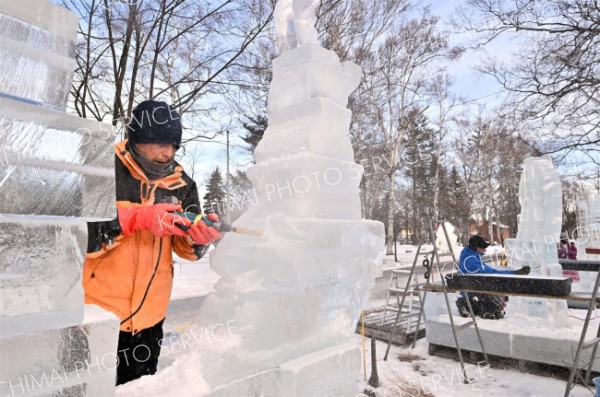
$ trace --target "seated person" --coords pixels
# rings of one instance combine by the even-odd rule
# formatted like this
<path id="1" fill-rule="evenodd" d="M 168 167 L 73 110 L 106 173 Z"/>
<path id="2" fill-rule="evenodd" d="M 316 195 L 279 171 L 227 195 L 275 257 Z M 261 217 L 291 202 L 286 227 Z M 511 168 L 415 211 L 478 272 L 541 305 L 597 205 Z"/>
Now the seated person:
<path id="1" fill-rule="evenodd" d="M 530 270 L 529 265 L 517 270 L 499 270 L 485 264 L 482 259 L 482 255 L 490 244 L 479 235 L 474 235 L 469 240 L 469 244 L 461 252 L 459 263 L 459 269 L 462 274 L 501 274 L 524 275 L 529 274 Z M 504 317 L 504 308 L 506 304 L 500 297 L 492 295 L 476 293 L 471 293 L 467 294 L 462 291 L 456 302 L 460 315 L 464 317 L 470 316 L 467 304 L 467 297 L 470 301 L 474 314 L 484 318 L 499 319 Z"/>

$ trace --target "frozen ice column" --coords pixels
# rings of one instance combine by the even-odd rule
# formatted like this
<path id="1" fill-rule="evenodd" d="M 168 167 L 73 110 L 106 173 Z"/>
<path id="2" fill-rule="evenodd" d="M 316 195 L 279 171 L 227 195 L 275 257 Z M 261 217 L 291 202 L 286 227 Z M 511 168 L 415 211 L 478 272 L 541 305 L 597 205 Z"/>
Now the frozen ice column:
<path id="1" fill-rule="evenodd" d="M 7 72 L 0 79 L 0 296 L 0 395 L 110 395 L 114 389 L 114 369 L 118 321 L 113 315 L 93 306 L 84 308 L 81 281 L 81 267 L 87 248 L 87 220 L 111 219 L 115 217 L 115 189 L 111 126 L 64 114 L 64 108 L 73 72 L 72 51 L 75 45 L 77 22 L 75 15 L 46 1 L 33 0 L 25 2 L 0 2 L 0 63 Z"/>
<path id="2" fill-rule="evenodd" d="M 201 328 L 234 320 L 236 337 L 228 341 L 230 348 L 210 353 L 211 346 L 203 354 L 203 376 L 213 388 L 272 368 L 288 368 L 286 363 L 334 347 L 327 357 L 339 354 L 334 348 L 346 349 L 364 303 L 373 284 L 373 275 L 381 264 L 384 250 L 384 231 L 381 222 L 361 220 L 359 190 L 362 168 L 354 162 L 352 149 L 348 135 L 351 113 L 346 107 L 348 95 L 358 86 L 361 75 L 359 67 L 350 63 L 341 63 L 335 54 L 311 42 L 282 53 L 273 63 L 273 77 L 269 94 L 269 126 L 255 153 L 258 163 L 247 171 L 256 193 L 256 203 L 236 222 L 237 226 L 264 231 L 264 237 L 229 234 L 220 243 L 211 258 L 211 268 L 223 277 L 215 287 L 216 292 L 206 298 L 197 321 Z M 335 374 L 335 367 L 311 366 L 304 375 L 327 380 L 347 393 L 356 394 L 356 379 L 359 369 L 353 364 L 345 367 L 344 374 Z M 280 383 L 282 395 L 305 395 L 299 384 L 282 375 Z M 346 357 L 358 357 L 358 352 L 353 350 Z"/>
<path id="3" fill-rule="evenodd" d="M 562 221 L 562 194 L 561 181 L 549 157 L 531 157 L 524 160 L 519 189 L 519 198 L 521 206 L 521 212 L 518 219 L 519 228 L 516 239 L 508 239 L 506 243 L 506 252 L 511 265 L 518 266 L 527 265 L 531 267 L 531 275 L 562 277 L 562 268 L 558 263 L 557 244 L 561 229 Z M 515 313 L 546 319 L 558 327 L 568 325 L 567 302 L 562 300 L 524 299 L 519 300 L 515 299 L 521 303 L 513 305 Z"/>
<path id="4" fill-rule="evenodd" d="M 39 0 L 30 0 L 26 1 L 1 1 L 0 9 L 0 68 L 3 72 L 0 76 L 0 85 L 2 94 L 25 98 L 59 110 L 65 109 L 73 75 L 76 64 L 74 60 L 78 21 L 77 16 L 50 2 Z"/>
<path id="5" fill-rule="evenodd" d="M 578 248 L 577 259 L 600 260 L 600 255 L 586 252 L 588 248 L 595 249 L 600 249 L 600 196 L 590 192 L 583 192 L 578 195 L 577 208 L 577 227 L 570 239 L 577 235 L 576 247 Z M 581 292 L 590 293 L 593 288 L 595 279 L 595 274 L 591 272 L 579 272 L 580 281 L 575 283 L 572 289 L 576 292 Z"/>

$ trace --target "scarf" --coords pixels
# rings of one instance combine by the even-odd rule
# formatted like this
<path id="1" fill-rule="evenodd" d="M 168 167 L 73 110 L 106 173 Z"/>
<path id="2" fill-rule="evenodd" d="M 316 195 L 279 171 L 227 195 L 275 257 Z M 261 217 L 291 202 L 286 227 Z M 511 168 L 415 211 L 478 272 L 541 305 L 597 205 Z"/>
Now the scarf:
<path id="1" fill-rule="evenodd" d="M 147 177 L 150 181 L 160 179 L 172 174 L 173 174 L 175 166 L 175 161 L 173 160 L 167 163 L 161 163 L 152 161 L 143 156 L 136 148 L 134 144 L 128 143 L 126 145 L 126 149 L 132 156 L 134 160 L 142 169 Z"/>

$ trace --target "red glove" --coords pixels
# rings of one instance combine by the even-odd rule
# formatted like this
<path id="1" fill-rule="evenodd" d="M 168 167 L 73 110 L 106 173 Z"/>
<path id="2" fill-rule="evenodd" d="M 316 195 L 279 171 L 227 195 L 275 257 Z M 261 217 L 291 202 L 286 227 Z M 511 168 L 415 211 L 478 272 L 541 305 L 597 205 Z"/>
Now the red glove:
<path id="1" fill-rule="evenodd" d="M 221 233 L 213 227 L 208 226 L 201 220 L 192 225 L 192 226 L 188 231 L 189 235 L 195 244 L 201 245 L 205 245 L 221 237 Z M 218 216 L 212 213 L 205 216 L 211 221 L 214 222 L 218 222 Z"/>
<path id="2" fill-rule="evenodd" d="M 181 205 L 165 204 L 156 204 L 149 206 L 137 206 L 118 209 L 118 218 L 124 235 L 132 235 L 138 231 L 148 231 L 158 237 L 171 236 L 169 235 L 187 236 L 186 232 L 175 225 L 178 224 L 190 226 L 192 221 L 171 212 L 181 211 Z"/>

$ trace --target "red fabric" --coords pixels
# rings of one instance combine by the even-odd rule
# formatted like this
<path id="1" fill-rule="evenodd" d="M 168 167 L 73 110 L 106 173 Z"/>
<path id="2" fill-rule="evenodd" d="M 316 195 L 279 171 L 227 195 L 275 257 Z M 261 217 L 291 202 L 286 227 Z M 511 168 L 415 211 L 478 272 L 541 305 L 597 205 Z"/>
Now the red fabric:
<path id="1" fill-rule="evenodd" d="M 148 231 L 158 237 L 171 236 L 173 235 L 184 236 L 188 234 L 184 231 L 175 225 L 178 224 L 191 226 L 191 221 L 171 212 L 181 211 L 181 205 L 165 204 L 156 204 L 148 206 L 135 206 L 118 209 L 118 218 L 124 235 L 132 235 L 138 231 Z"/>

